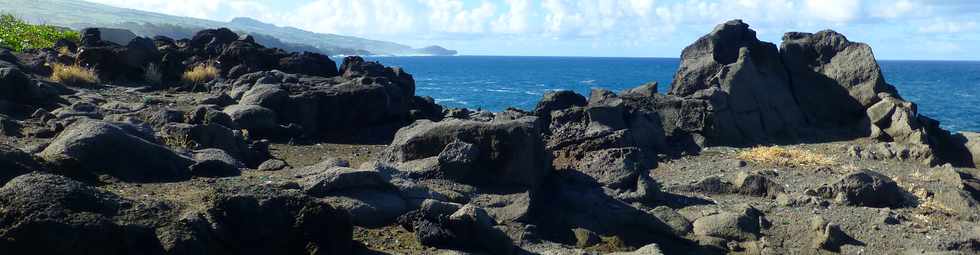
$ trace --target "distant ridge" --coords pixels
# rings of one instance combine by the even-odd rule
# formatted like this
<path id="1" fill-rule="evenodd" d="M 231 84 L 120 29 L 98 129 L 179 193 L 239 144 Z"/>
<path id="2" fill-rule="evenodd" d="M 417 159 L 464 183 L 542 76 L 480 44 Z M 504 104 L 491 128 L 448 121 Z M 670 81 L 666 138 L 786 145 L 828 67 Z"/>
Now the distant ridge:
<path id="1" fill-rule="evenodd" d="M 176 16 L 136 10 L 77 0 L 5 0 L 0 7 L 0 12 L 11 13 L 27 20 L 78 29 L 86 27 L 102 27 L 128 29 L 140 36 L 149 36 L 162 35 L 179 39 L 189 37 L 198 30 L 208 28 L 227 27 L 239 33 L 251 34 L 262 44 L 294 51 L 313 51 L 331 55 L 455 55 L 457 51 L 447 50 L 443 51 L 441 47 L 433 48 L 415 49 L 410 46 L 391 42 L 341 35 L 312 32 L 292 27 L 282 27 L 245 17 L 239 17 L 227 22 Z"/>

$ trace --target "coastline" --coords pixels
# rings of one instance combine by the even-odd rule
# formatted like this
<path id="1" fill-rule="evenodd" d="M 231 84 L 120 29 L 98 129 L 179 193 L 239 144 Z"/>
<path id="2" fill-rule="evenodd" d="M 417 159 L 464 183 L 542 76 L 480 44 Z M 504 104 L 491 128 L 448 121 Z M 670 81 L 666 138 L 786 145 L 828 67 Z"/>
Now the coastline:
<path id="1" fill-rule="evenodd" d="M 719 26 L 684 50 L 671 84 L 648 83 L 618 91 L 595 88 L 587 95 L 565 90 L 544 93 L 532 109 L 508 109 L 494 112 L 445 107 L 418 93 L 417 79 L 405 70 L 351 55 L 338 64 L 321 54 L 285 52 L 265 47 L 226 29 L 203 30 L 188 40 L 137 38 L 125 46 L 103 41 L 97 29 L 84 30 L 81 42 L 58 42 L 58 47 L 20 52 L 0 51 L 0 128 L 0 252 L 14 254 L 33 252 L 67 254 L 195 253 L 232 254 L 434 254 L 468 252 L 499 254 L 793 254 L 921 252 L 978 252 L 980 134 L 947 132 L 889 85 L 869 47 L 832 31 L 787 34 L 780 46 L 758 40 L 749 25 L 735 19 Z M 92 70 L 98 82 L 81 84 L 54 82 L 52 65 L 73 63 Z M 151 83 L 149 64 L 155 64 L 161 82 Z M 192 80 L 188 74 L 198 71 L 214 76 Z"/>

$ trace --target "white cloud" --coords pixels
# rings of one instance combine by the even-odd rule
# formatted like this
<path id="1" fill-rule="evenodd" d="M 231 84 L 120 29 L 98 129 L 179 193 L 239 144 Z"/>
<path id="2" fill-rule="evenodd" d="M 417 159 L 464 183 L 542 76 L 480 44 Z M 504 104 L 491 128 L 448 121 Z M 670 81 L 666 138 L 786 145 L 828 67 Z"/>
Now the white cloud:
<path id="1" fill-rule="evenodd" d="M 931 21 L 926 24 L 919 27 L 918 31 L 922 33 L 944 33 L 948 34 L 966 32 L 975 30 L 977 27 L 977 21 L 950 21 L 942 19 L 936 19 Z"/>
<path id="2" fill-rule="evenodd" d="M 508 11 L 502 14 L 492 23 L 494 33 L 515 34 L 527 32 L 529 28 L 528 23 L 528 18 L 530 5 L 528 0 L 507 0 Z"/>
<path id="3" fill-rule="evenodd" d="M 847 0 L 806 0 L 805 5 L 806 9 L 812 13 L 811 17 L 827 21 L 841 23 L 845 23 L 856 20 L 860 17 L 861 5 L 861 1 Z"/>

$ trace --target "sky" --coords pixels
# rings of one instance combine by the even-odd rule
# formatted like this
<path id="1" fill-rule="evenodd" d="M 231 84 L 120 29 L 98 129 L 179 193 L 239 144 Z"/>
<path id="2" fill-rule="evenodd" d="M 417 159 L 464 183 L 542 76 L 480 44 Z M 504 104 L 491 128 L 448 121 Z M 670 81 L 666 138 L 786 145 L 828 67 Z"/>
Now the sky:
<path id="1" fill-rule="evenodd" d="M 589 56 L 634 57 L 678 57 L 682 49 L 720 23 L 733 19 L 742 19 L 758 32 L 760 39 L 779 44 L 784 33 L 792 31 L 813 32 L 830 29 L 843 33 L 851 40 L 871 44 L 878 59 L 903 59 L 980 60 L 980 1 L 976 0 L 541 0 L 205 0 L 88 0 L 110 5 L 182 16 L 228 21 L 235 17 L 249 17 L 282 26 L 290 26 L 316 32 L 346 35 L 397 42 L 417 47 L 438 45 L 457 50 L 466 55 Z"/>

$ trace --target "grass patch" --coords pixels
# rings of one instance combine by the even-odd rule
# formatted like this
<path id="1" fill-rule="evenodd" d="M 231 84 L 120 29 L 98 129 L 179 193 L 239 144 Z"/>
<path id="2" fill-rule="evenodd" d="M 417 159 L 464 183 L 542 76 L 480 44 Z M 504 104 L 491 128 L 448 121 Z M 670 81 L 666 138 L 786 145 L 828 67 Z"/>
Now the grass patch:
<path id="1" fill-rule="evenodd" d="M 213 80 L 217 78 L 219 74 L 219 70 L 212 64 L 208 64 L 204 65 L 199 65 L 190 70 L 184 72 L 182 76 L 182 80 L 186 83 L 195 85 L 205 83 Z"/>
<path id="2" fill-rule="evenodd" d="M 162 84 L 162 79 L 163 75 L 160 69 L 156 64 L 151 63 L 145 68 L 144 75 L 144 80 L 148 82 L 153 85 L 158 85 Z"/>
<path id="3" fill-rule="evenodd" d="M 100 82 L 94 70 L 90 68 L 83 67 L 77 64 L 72 65 L 54 64 L 52 67 L 52 74 L 50 78 L 53 81 L 69 86 L 89 86 L 97 84 Z"/>
<path id="4" fill-rule="evenodd" d="M 737 154 L 737 158 L 743 160 L 760 164 L 773 165 L 785 167 L 820 166 L 835 164 L 836 160 L 829 156 L 804 149 L 788 148 L 777 146 L 771 146 L 767 147 L 758 147 L 741 151 Z"/>
<path id="5" fill-rule="evenodd" d="M 27 49 L 44 48 L 48 48 L 53 47 L 58 40 L 64 39 L 76 42 L 80 41 L 80 33 L 69 29 L 47 25 L 37 25 L 28 23 L 10 14 L 2 14 L 0 17 L 0 47 L 4 47 L 9 48 L 15 51 L 22 51 Z"/>

